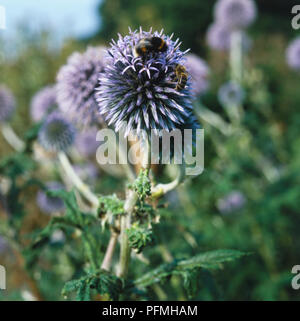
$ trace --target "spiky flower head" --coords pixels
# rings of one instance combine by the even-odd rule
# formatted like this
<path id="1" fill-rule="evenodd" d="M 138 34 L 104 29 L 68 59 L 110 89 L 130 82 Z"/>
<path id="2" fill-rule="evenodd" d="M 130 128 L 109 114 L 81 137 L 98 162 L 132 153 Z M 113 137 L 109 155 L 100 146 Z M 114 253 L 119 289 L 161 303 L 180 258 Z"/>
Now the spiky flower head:
<path id="1" fill-rule="evenodd" d="M 248 27 L 255 20 L 257 13 L 256 6 L 253 0 L 219 0 L 215 6 L 214 12 L 216 21 L 220 22 L 224 25 L 231 29 L 242 29 Z"/>
<path id="2" fill-rule="evenodd" d="M 78 134 L 75 141 L 75 145 L 80 154 L 85 157 L 95 156 L 97 148 L 99 147 L 100 143 L 99 141 L 96 141 L 96 137 L 98 130 L 96 127 L 92 127 L 79 132 Z"/>
<path id="3" fill-rule="evenodd" d="M 238 105 L 242 103 L 245 97 L 245 93 L 243 89 L 239 84 L 235 82 L 229 81 L 221 86 L 218 92 L 218 98 L 221 104 L 224 106 Z"/>
<path id="4" fill-rule="evenodd" d="M 4 122 L 9 120 L 15 110 L 15 101 L 14 97 L 11 92 L 6 86 L 2 85 L 0 85 L 0 122 Z"/>
<path id="5" fill-rule="evenodd" d="M 67 64 L 60 69 L 57 76 L 57 100 L 60 110 L 79 124 L 89 125 L 96 122 L 96 123 L 101 121 L 98 111 L 98 106 L 95 100 L 95 87 L 97 86 L 99 74 L 104 71 L 105 61 L 104 59 L 105 47 L 89 47 L 84 53 L 74 52 L 68 59 Z"/>
<path id="6" fill-rule="evenodd" d="M 37 122 L 40 121 L 55 109 L 57 105 L 56 98 L 56 90 L 55 86 L 46 86 L 36 93 L 31 102 L 31 106 L 30 113 L 32 120 Z"/>
<path id="7" fill-rule="evenodd" d="M 141 29 L 138 31 L 129 31 L 129 35 L 122 37 L 120 34 L 117 42 L 113 40 L 109 49 L 106 68 L 106 73 L 100 74 L 99 81 L 100 85 L 97 89 L 96 97 L 99 105 L 100 114 L 105 115 L 109 125 L 114 125 L 116 131 L 123 130 L 126 137 L 131 130 L 136 130 L 138 136 L 143 129 L 147 133 L 152 129 L 164 129 L 169 131 L 185 123 L 188 116 L 192 108 L 190 97 L 190 80 L 188 79 L 185 88 L 178 90 L 176 89 L 175 70 L 176 66 L 184 64 L 184 56 L 186 52 L 182 52 L 179 48 L 180 46 L 179 39 L 173 41 L 171 37 L 164 35 L 163 31 L 159 32 L 146 32 Z M 163 52 L 159 51 L 151 51 L 143 57 L 134 55 L 134 47 L 144 38 L 150 38 L 157 37 L 163 39 L 167 45 L 167 50 Z"/>
<path id="8" fill-rule="evenodd" d="M 290 67 L 291 68 L 297 71 L 300 70 L 300 37 L 298 37 L 290 43 L 286 51 L 286 57 L 287 63 Z"/>
<path id="9" fill-rule="evenodd" d="M 58 212 L 64 209 L 64 205 L 63 201 L 59 198 L 57 197 L 53 197 L 46 194 L 46 191 L 42 190 L 40 190 L 37 195 L 37 204 L 41 210 L 48 214 Z M 64 187 L 61 183 L 53 181 L 52 182 L 48 182 L 46 185 L 46 190 L 51 191 L 55 191 L 59 190 L 64 189 Z"/>
<path id="10" fill-rule="evenodd" d="M 222 214 L 226 214 L 230 213 L 235 212 L 243 208 L 246 202 L 246 199 L 244 195 L 241 191 L 233 191 L 227 195 L 223 198 L 219 199 L 217 203 L 217 206 L 219 210 Z"/>
<path id="11" fill-rule="evenodd" d="M 54 152 L 65 151 L 73 144 L 75 137 L 75 129 L 73 125 L 68 121 L 58 112 L 54 112 L 49 115 L 44 123 L 41 128 L 38 136 L 39 142 L 45 150 Z"/>
<path id="12" fill-rule="evenodd" d="M 191 90 L 193 94 L 197 96 L 202 94 L 207 91 L 207 90 L 209 86 L 208 78 L 210 71 L 210 70 L 206 62 L 195 54 L 187 54 L 186 56 L 186 60 L 185 65 L 189 74 L 190 74 L 191 78 Z"/>

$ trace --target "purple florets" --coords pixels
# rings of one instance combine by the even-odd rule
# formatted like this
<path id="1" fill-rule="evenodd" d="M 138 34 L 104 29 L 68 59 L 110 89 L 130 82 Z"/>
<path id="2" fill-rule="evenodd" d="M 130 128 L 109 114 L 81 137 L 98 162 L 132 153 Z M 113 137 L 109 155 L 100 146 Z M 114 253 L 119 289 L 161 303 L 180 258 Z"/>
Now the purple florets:
<path id="1" fill-rule="evenodd" d="M 53 213 L 58 212 L 64 209 L 64 204 L 62 200 L 60 198 L 47 195 L 46 192 L 42 190 L 38 192 L 37 197 L 37 203 L 40 209 L 46 213 L 50 214 Z M 51 191 L 55 191 L 59 190 L 64 189 L 64 186 L 58 182 L 48 182 L 46 185 L 47 190 Z"/>
<path id="2" fill-rule="evenodd" d="M 242 103 L 245 97 L 245 93 L 242 87 L 237 83 L 230 81 L 221 86 L 218 93 L 218 97 L 221 104 L 224 106 L 238 105 Z"/>
<path id="3" fill-rule="evenodd" d="M 94 94 L 98 81 L 99 73 L 103 72 L 105 65 L 104 59 L 105 47 L 90 47 L 83 53 L 74 52 L 69 58 L 66 65 L 61 68 L 57 76 L 57 100 L 60 110 L 67 114 L 69 118 L 73 119 L 79 124 L 88 124 L 101 121 L 98 111 L 98 106 L 95 100 Z"/>
<path id="4" fill-rule="evenodd" d="M 152 129 L 163 129 L 170 131 L 185 123 L 192 109 L 189 86 L 190 82 L 189 78 L 184 89 L 180 90 L 175 89 L 178 82 L 174 81 L 175 69 L 178 64 L 184 64 L 184 56 L 186 52 L 182 52 L 179 48 L 180 45 L 179 40 L 173 41 L 171 37 L 166 36 L 161 32 L 147 32 L 140 30 L 139 32 L 135 31 L 124 37 L 120 35 L 116 43 L 113 39 L 107 60 L 106 72 L 100 75 L 99 80 L 100 84 L 96 96 L 99 107 L 100 113 L 104 115 L 109 125 L 113 124 L 116 131 L 125 130 L 125 136 L 127 136 L 131 130 L 136 130 L 139 136 L 140 130 L 144 130 L 148 133 Z M 160 37 L 166 42 L 168 49 L 164 52 L 152 52 L 143 57 L 134 57 L 134 49 L 141 39 L 151 37 Z"/>
<path id="5" fill-rule="evenodd" d="M 93 128 L 86 129 L 82 131 L 77 135 L 75 143 L 76 147 L 81 155 L 85 157 L 95 156 L 97 148 L 99 147 L 100 143 L 99 141 L 96 141 L 96 137 L 98 130 L 96 127 L 91 127 Z"/>
<path id="6" fill-rule="evenodd" d="M 195 54 L 187 54 L 186 56 L 186 60 L 185 65 L 189 74 L 190 74 L 191 78 L 191 92 L 197 96 L 203 94 L 208 89 L 209 85 L 208 78 L 210 71 L 208 66 L 206 62 Z"/>
<path id="7" fill-rule="evenodd" d="M 11 92 L 6 86 L 2 85 L 0 87 L 0 122 L 4 122 L 9 120 L 15 110 L 15 101 L 14 97 Z"/>
<path id="8" fill-rule="evenodd" d="M 300 70 L 300 37 L 298 37 L 290 43 L 286 51 L 286 59 L 288 64 L 292 69 L 296 70 Z"/>
<path id="9" fill-rule="evenodd" d="M 256 6 L 253 0 L 220 0 L 216 3 L 214 12 L 215 14 L 215 19 L 219 22 L 226 26 L 230 29 L 240 29 L 248 27 L 255 19 L 257 14 L 256 10 Z"/>
<path id="10" fill-rule="evenodd" d="M 37 122 L 40 121 L 56 108 L 56 91 L 55 86 L 47 86 L 36 93 L 31 102 L 31 108 L 30 112 L 31 116 L 32 119 Z"/>
<path id="11" fill-rule="evenodd" d="M 49 151 L 59 152 L 60 151 L 65 151 L 73 144 L 75 137 L 75 129 L 73 125 L 69 122 L 61 115 L 57 111 L 48 116 L 45 122 L 41 128 L 38 137 L 39 141 L 43 148 Z"/>
<path id="12" fill-rule="evenodd" d="M 232 192 L 223 198 L 218 200 L 217 205 L 217 206 L 219 210 L 222 214 L 226 214 L 234 212 L 239 210 L 243 208 L 246 202 L 246 199 L 243 193 L 239 191 L 232 191 Z"/>
<path id="13" fill-rule="evenodd" d="M 214 23 L 209 26 L 209 27 L 207 31 L 206 38 L 208 45 L 213 49 L 223 51 L 228 50 L 230 47 L 230 32 L 223 24 L 219 23 Z"/>

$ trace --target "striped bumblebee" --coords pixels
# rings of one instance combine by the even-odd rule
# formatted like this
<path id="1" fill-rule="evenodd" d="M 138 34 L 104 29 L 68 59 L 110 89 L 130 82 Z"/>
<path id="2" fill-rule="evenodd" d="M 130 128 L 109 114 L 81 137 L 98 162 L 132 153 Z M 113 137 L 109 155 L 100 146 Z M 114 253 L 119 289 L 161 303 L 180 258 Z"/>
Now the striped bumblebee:
<path id="1" fill-rule="evenodd" d="M 177 81 L 176 88 L 177 91 L 183 90 L 186 86 L 186 85 L 188 78 L 188 74 L 185 67 L 183 65 L 177 64 L 175 68 L 175 75 L 174 80 Z"/>
<path id="2" fill-rule="evenodd" d="M 161 52 L 165 52 L 168 48 L 167 44 L 166 43 L 162 38 L 158 37 L 151 37 L 147 38 L 142 38 L 134 48 L 134 53 L 135 57 L 144 57 L 148 54 L 150 53 Z"/>

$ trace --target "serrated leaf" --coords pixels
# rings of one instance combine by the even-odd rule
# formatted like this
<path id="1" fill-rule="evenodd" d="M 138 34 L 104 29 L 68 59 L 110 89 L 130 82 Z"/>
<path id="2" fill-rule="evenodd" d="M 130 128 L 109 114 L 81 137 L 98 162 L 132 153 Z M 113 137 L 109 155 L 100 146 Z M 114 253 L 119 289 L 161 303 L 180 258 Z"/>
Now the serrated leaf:
<path id="1" fill-rule="evenodd" d="M 138 279 L 134 283 L 135 285 L 145 287 L 161 281 L 165 278 L 174 274 L 179 274 L 184 275 L 184 272 L 193 269 L 205 268 L 209 269 L 221 267 L 221 263 L 226 262 L 232 261 L 241 257 L 250 254 L 235 250 L 214 250 L 216 251 L 205 252 L 188 259 L 179 260 L 175 260 L 171 263 L 162 265 L 155 269 L 147 273 Z"/>

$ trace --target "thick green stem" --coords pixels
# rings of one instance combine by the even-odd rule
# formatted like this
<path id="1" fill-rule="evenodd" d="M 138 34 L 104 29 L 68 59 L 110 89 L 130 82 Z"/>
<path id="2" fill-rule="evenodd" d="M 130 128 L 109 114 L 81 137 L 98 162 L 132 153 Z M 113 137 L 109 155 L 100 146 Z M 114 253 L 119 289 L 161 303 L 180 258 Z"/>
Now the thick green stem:
<path id="1" fill-rule="evenodd" d="M 125 214 L 121 216 L 121 236 L 120 247 L 121 245 L 120 252 L 120 264 L 119 277 L 126 278 L 128 271 L 130 259 L 130 254 L 131 250 L 129 244 L 128 238 L 127 229 L 130 228 L 131 222 L 131 217 L 134 210 L 134 208 L 138 199 L 138 196 L 136 192 L 132 191 L 130 191 L 127 199 L 124 206 Z"/>

